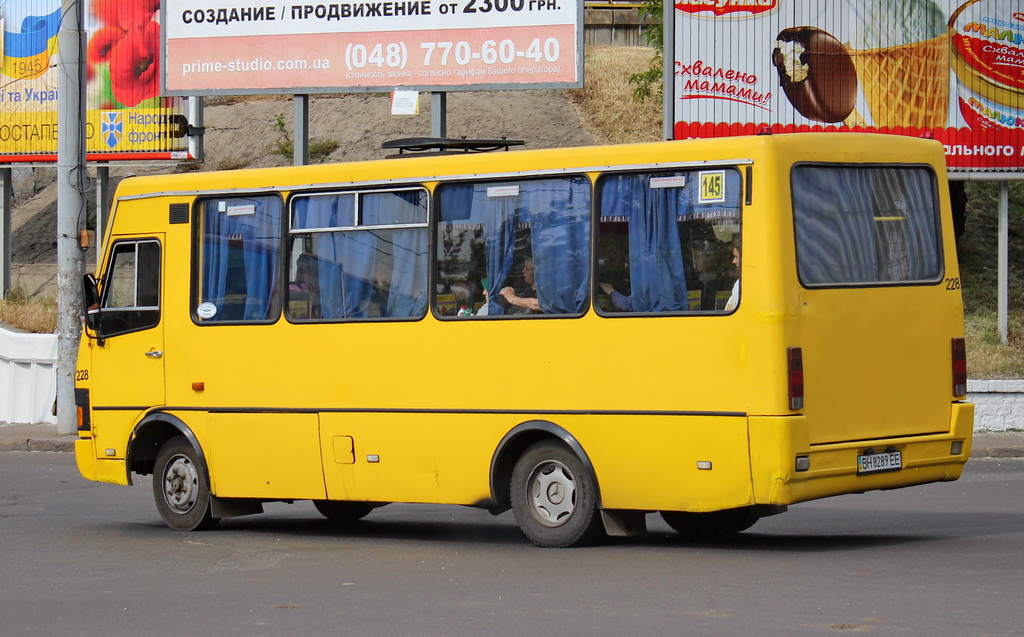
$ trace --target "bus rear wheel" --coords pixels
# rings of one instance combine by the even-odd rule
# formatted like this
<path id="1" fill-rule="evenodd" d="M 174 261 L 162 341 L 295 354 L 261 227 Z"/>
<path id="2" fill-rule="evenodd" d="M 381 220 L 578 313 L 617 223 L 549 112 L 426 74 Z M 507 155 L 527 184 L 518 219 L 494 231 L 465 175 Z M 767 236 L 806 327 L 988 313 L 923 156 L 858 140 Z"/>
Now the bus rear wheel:
<path id="1" fill-rule="evenodd" d="M 718 539 L 741 532 L 751 527 L 759 518 L 751 506 L 705 513 L 698 513 L 667 511 L 662 511 L 661 515 L 667 524 L 686 539 L 696 541 L 705 541 Z"/>
<path id="2" fill-rule="evenodd" d="M 220 520 L 213 517 L 211 507 L 211 493 L 198 452 L 185 439 L 177 438 L 166 443 L 161 449 L 156 460 L 153 477 L 153 491 L 157 508 L 162 518 L 170 528 L 180 531 L 204 530 L 213 527 Z"/>
<path id="3" fill-rule="evenodd" d="M 510 494 L 512 507 L 516 519 L 524 534 L 537 545 L 543 547 L 565 547 L 582 545 L 594 540 L 600 535 L 602 529 L 600 517 L 597 513 L 595 487 L 585 467 L 576 454 L 560 443 L 541 441 L 530 446 L 517 461 L 512 473 Z"/>
<path id="4" fill-rule="evenodd" d="M 344 523 L 356 521 L 363 518 L 371 512 L 377 505 L 365 502 L 340 501 L 330 500 L 314 500 L 313 503 L 319 513 L 332 522 Z"/>

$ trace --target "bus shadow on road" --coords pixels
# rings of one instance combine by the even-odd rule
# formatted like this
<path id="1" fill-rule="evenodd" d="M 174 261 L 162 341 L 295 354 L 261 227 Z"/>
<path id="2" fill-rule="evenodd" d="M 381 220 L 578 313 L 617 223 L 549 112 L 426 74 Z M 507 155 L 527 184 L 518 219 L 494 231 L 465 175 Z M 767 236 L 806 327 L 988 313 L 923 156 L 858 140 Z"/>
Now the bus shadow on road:
<path id="1" fill-rule="evenodd" d="M 672 531 L 654 514 L 647 517 L 648 532 L 635 537 L 602 539 L 590 548 L 647 547 L 651 548 L 710 549 L 725 551 L 752 551 L 793 553 L 867 550 L 938 541 L 945 541 L 1018 532 L 1024 525 L 1024 516 L 1010 513 L 862 511 L 830 509 L 799 515 L 786 522 L 786 514 L 747 531 L 715 540 L 689 540 Z M 365 519 L 343 523 L 327 520 L 312 511 L 290 509 L 290 505 L 280 505 L 281 509 L 266 514 L 224 519 L 209 533 L 215 535 L 222 533 L 283 536 L 338 540 L 455 543 L 486 545 L 529 545 L 509 511 L 495 517 L 481 510 L 440 505 L 393 505 L 374 511 Z M 145 526 L 156 529 L 165 528 L 160 521 Z M 872 533 L 871 528 L 886 530 Z"/>

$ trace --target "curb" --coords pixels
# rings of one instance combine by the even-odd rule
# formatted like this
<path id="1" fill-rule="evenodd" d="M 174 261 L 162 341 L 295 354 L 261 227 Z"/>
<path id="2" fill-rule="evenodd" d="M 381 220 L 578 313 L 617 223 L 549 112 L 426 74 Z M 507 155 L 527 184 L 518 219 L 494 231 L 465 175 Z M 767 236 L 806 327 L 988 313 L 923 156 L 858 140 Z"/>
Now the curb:
<path id="1" fill-rule="evenodd" d="M 70 438 L 46 439 L 20 438 L 14 439 L 0 439 L 0 452 L 12 451 L 15 452 L 74 452 L 74 438 Z"/>
<path id="2" fill-rule="evenodd" d="M 1024 458 L 1024 449 L 1008 447 L 995 447 L 984 449 L 973 449 L 970 458 L 987 458 L 996 459 L 1019 458 Z"/>

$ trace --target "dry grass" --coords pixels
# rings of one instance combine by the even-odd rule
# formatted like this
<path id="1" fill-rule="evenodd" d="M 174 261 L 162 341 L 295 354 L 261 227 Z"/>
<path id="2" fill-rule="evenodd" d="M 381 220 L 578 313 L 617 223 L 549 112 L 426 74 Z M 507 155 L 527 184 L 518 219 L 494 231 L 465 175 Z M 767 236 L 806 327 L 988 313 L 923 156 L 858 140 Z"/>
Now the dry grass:
<path id="1" fill-rule="evenodd" d="M 594 47 L 587 50 L 585 64 L 585 88 L 568 91 L 568 95 L 580 114 L 587 131 L 593 135 L 598 143 L 607 144 L 653 141 L 662 140 L 662 103 L 656 99 L 639 102 L 632 98 L 634 86 L 627 81 L 631 75 L 648 67 L 654 49 L 643 47 Z"/>
<path id="2" fill-rule="evenodd" d="M 1009 326 L 1009 345 L 1002 345 L 999 335 L 996 314 L 992 312 L 977 312 L 965 316 L 965 333 L 967 344 L 967 353 L 968 375 L 972 378 L 1024 378 L 1024 339 L 1019 335 L 1024 334 L 1024 321 L 1019 317 L 1010 317 Z"/>
<path id="3" fill-rule="evenodd" d="M 56 302 L 52 298 L 38 299 L 29 299 L 23 290 L 16 288 L 0 301 L 0 322 L 33 333 L 55 333 L 57 325 L 57 315 Z"/>

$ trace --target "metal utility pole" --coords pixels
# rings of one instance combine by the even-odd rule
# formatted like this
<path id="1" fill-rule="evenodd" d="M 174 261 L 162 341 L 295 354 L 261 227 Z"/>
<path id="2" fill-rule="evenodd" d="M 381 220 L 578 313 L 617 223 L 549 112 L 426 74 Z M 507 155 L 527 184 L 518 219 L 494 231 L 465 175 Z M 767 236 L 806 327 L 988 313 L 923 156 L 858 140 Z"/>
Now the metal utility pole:
<path id="1" fill-rule="evenodd" d="M 84 45 L 86 40 L 82 28 L 82 4 L 77 0 L 62 0 L 62 20 L 59 35 L 57 194 L 57 290 L 58 294 L 57 427 L 59 434 L 70 435 L 77 431 L 77 418 L 74 400 L 74 374 L 81 329 L 80 317 L 82 313 L 81 280 L 84 268 L 84 254 L 80 246 L 80 229 L 86 215 L 85 111 L 84 77 Z"/>

